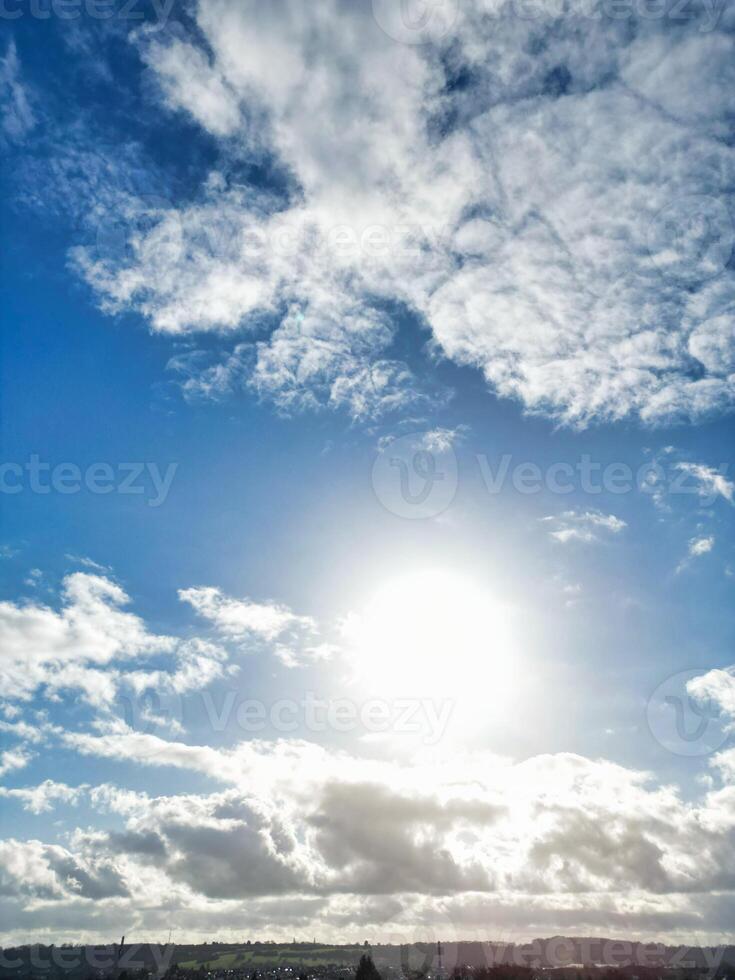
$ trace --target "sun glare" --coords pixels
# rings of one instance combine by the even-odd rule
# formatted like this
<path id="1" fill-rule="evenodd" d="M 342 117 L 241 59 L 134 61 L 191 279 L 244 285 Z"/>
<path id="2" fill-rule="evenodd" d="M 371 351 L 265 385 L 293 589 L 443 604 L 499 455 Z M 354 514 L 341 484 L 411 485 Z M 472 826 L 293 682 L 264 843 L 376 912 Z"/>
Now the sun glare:
<path id="1" fill-rule="evenodd" d="M 429 569 L 410 573 L 386 582 L 369 600 L 362 615 L 354 620 L 352 630 L 359 676 L 369 689 L 386 696 L 445 696 L 474 702 L 482 698 L 488 699 L 509 687 L 516 663 L 509 623 L 510 610 L 468 578 L 445 570 Z"/>

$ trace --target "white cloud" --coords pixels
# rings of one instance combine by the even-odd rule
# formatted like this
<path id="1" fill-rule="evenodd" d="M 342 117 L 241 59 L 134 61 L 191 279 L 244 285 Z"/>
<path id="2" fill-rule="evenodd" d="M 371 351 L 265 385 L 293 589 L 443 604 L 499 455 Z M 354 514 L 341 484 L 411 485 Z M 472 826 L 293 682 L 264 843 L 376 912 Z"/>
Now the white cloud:
<path id="1" fill-rule="evenodd" d="M 108 566 L 103 565 L 86 556 L 82 556 L 66 553 L 64 558 L 72 563 L 105 575 L 111 573 L 112 569 Z"/>
<path id="2" fill-rule="evenodd" d="M 565 544 L 576 541 L 587 543 L 593 543 L 601 540 L 601 534 L 617 535 L 628 526 L 626 522 L 614 515 L 606 515 L 599 511 L 595 510 L 582 511 L 578 510 L 570 510 L 559 515 L 546 517 L 541 520 L 551 525 L 553 529 L 548 532 L 550 537 L 561 544 Z"/>
<path id="3" fill-rule="evenodd" d="M 201 688 L 235 671 L 237 667 L 229 662 L 228 652 L 221 646 L 197 637 L 185 639 L 152 634 L 140 618 L 124 609 L 130 600 L 123 590 L 109 578 L 96 574 L 77 572 L 64 578 L 59 609 L 35 603 L 0 602 L 0 643 L 4 652 L 0 671 L 0 699 L 28 701 L 42 688 L 47 698 L 57 701 L 70 692 L 76 692 L 98 710 L 108 711 L 125 689 L 137 694 L 150 690 L 178 695 Z M 30 742 L 41 741 L 48 726 L 35 727 L 23 722 L 1 722 L 0 727 Z M 151 669 L 147 662 L 154 656 L 167 658 L 165 665 Z"/>
<path id="4" fill-rule="evenodd" d="M 9 773 L 24 768 L 32 759 L 33 755 L 22 748 L 6 749 L 0 753 L 0 777 L 3 777 Z"/>
<path id="5" fill-rule="evenodd" d="M 44 739 L 46 730 L 51 726 L 43 725 L 33 725 L 21 720 L 11 720 L 9 721 L 0 721 L 0 731 L 10 734 L 27 742 L 36 743 L 41 743 Z M 3 704 L 3 711 L 12 718 L 18 718 L 21 711 L 14 706 L 9 704 Z"/>
<path id="6" fill-rule="evenodd" d="M 20 801 L 23 807 L 31 813 L 38 814 L 52 810 L 55 804 L 59 802 L 75 805 L 87 788 L 86 786 L 73 787 L 48 779 L 42 783 L 33 787 L 18 788 L 10 789 L 0 786 L 0 796 Z"/>
<path id="7" fill-rule="evenodd" d="M 169 692 L 179 695 L 192 691 L 200 690 L 214 681 L 236 672 L 238 667 L 228 663 L 228 652 L 219 646 L 198 638 L 179 642 L 170 670 L 144 670 L 134 671 L 128 670 L 119 679 L 120 684 L 131 688 L 137 695 L 149 690 L 154 690 L 160 693 Z"/>
<path id="8" fill-rule="evenodd" d="M 425 433 L 423 440 L 423 446 L 428 452 L 437 453 L 443 453 L 455 446 L 461 439 L 465 432 L 465 426 L 460 426 L 454 429 L 440 428 L 433 429 Z"/>
<path id="9" fill-rule="evenodd" d="M 692 696 L 703 702 L 710 700 L 716 704 L 723 713 L 732 719 L 732 724 L 735 725 L 735 667 L 723 669 L 715 669 L 688 682 L 687 689 Z"/>
<path id="10" fill-rule="evenodd" d="M 725 474 L 706 465 L 687 462 L 679 462 L 674 467 L 680 471 L 688 475 L 694 480 L 697 487 L 697 492 L 700 497 L 713 500 L 720 496 L 732 504 L 735 496 L 735 483 L 727 479 Z"/>
<path id="11" fill-rule="evenodd" d="M 712 551 L 715 545 L 715 536 L 701 536 L 695 537 L 689 540 L 687 554 L 685 558 L 681 561 L 676 570 L 677 574 L 683 571 L 690 565 L 693 560 L 706 555 Z"/>
<path id="12" fill-rule="evenodd" d="M 119 916 L 144 886 L 147 900 L 142 939 L 175 900 L 181 920 L 192 914 L 192 937 L 215 909 L 234 917 L 233 930 L 254 915 L 263 928 L 286 929 L 279 899 L 303 904 L 303 927 L 342 936 L 357 928 L 383 927 L 370 898 L 391 903 L 393 927 L 418 935 L 442 908 L 456 935 L 472 935 L 477 920 L 492 910 L 516 930 L 533 932 L 541 921 L 560 932 L 573 921 L 611 929 L 624 920 L 629 930 L 675 936 L 698 923 L 701 932 L 714 936 L 711 898 L 735 891 L 735 800 L 730 783 L 735 766 L 731 749 L 711 759 L 712 776 L 699 799 L 683 799 L 673 787 L 657 784 L 650 774 L 607 762 L 559 752 L 516 762 L 487 753 L 433 752 L 402 761 L 369 758 L 295 739 L 245 741 L 228 748 L 169 740 L 113 723 L 102 732 L 55 732 L 63 746 L 84 756 L 161 769 L 171 767 L 219 782 L 215 791 L 154 796 L 111 784 L 72 787 L 49 780 L 38 786 L 0 791 L 35 814 L 84 799 L 105 815 L 104 827 L 75 831 L 62 846 L 29 840 L 0 846 L 0 887 L 22 913 L 34 908 L 39 929 L 59 902 L 73 909 L 77 928 L 87 903 L 114 903 Z M 689 683 L 691 696 L 717 702 L 725 714 L 735 717 L 733 668 L 709 672 Z M 723 923 L 718 936 L 732 935 Z"/>
<path id="13" fill-rule="evenodd" d="M 10 838 L 0 842 L 0 885 L 4 894 L 44 902 L 63 901 L 67 903 L 76 899 L 99 901 L 109 898 L 120 898 L 129 894 L 121 874 L 109 860 L 95 860 L 92 856 L 88 859 L 74 854 L 63 847 L 34 840 L 23 841 Z"/>
<path id="14" fill-rule="evenodd" d="M 226 596 L 219 589 L 212 587 L 200 587 L 181 590 L 178 594 L 181 600 L 190 604 L 199 615 L 209 620 L 225 637 L 243 639 L 253 634 L 271 642 L 283 633 L 294 628 L 314 629 L 316 624 L 310 617 L 299 616 L 293 613 L 286 605 L 270 602 L 260 603 L 247 599 L 234 599 Z"/>
<path id="15" fill-rule="evenodd" d="M 31 603 L 26 604 L 0 603 L 0 644 L 3 650 L 3 660 L 0 666 L 0 696 L 12 699 L 28 699 L 42 684 L 52 693 L 71 687 L 80 689 L 91 702 L 100 704 L 111 700 L 115 689 L 114 672 L 106 673 L 100 669 L 119 659 L 127 660 L 156 652 L 171 651 L 176 643 L 172 638 L 150 634 L 138 617 L 121 609 L 129 600 L 123 590 L 109 579 L 96 575 L 75 572 L 64 579 L 61 608 L 57 611 L 47 606 Z"/>
<path id="16" fill-rule="evenodd" d="M 418 393 L 415 378 L 390 352 L 400 319 L 386 309 L 408 307 L 429 326 L 435 351 L 482 370 L 493 390 L 574 426 L 633 415 L 652 423 L 729 409 L 735 400 L 733 316 L 735 275 L 727 264 L 735 236 L 730 209 L 735 153 L 727 141 L 733 43 L 726 26 L 704 33 L 695 11 L 673 36 L 662 21 L 638 20 L 629 32 L 613 17 L 579 18 L 561 11 L 525 21 L 504 4 L 463 3 L 446 39 L 425 45 L 399 45 L 377 25 L 368 5 L 273 3 L 210 0 L 195 11 L 201 38 L 137 41 L 167 105 L 189 113 L 231 155 L 270 152 L 292 177 L 294 186 L 276 198 L 229 182 L 226 163 L 211 175 L 196 202 L 164 210 L 156 227 L 131 239 L 132 259 L 110 261 L 79 249 L 74 258 L 108 310 L 138 309 L 160 332 L 244 331 L 276 324 L 269 337 L 188 379 L 189 390 L 217 391 L 241 377 L 282 408 L 345 407 L 356 419 L 404 405 Z"/>
<path id="17" fill-rule="evenodd" d="M 395 927 L 420 929 L 433 908 L 446 907 L 458 935 L 473 929 L 472 902 L 500 906 L 518 929 L 520 910 L 530 904 L 545 923 L 586 922 L 593 915 L 599 928 L 625 915 L 629 928 L 645 931 L 646 916 L 655 908 L 670 922 L 655 928 L 662 935 L 678 920 L 708 929 L 701 893 L 735 888 L 735 812 L 727 785 L 707 791 L 700 801 L 686 802 L 671 787 L 657 786 L 649 774 L 570 754 L 544 755 L 515 764 L 484 753 L 417 759 L 409 763 L 369 760 L 300 741 L 245 742 L 229 750 L 187 745 L 124 731 L 115 736 L 67 736 L 67 744 L 85 753 L 161 766 L 172 765 L 218 778 L 224 788 L 211 793 L 153 797 L 108 784 L 90 790 L 91 803 L 106 814 L 106 830 L 78 832 L 62 859 L 89 874 L 88 887 L 119 894 L 148 874 L 150 914 L 177 895 L 183 910 L 202 908 L 206 902 L 230 902 L 242 913 L 285 893 L 303 900 L 319 895 L 325 905 L 312 909 L 309 922 L 326 927 L 342 902 L 389 894 L 397 902 Z M 15 859 L 36 862 L 22 879 L 31 890 L 45 880 L 47 891 L 62 900 L 55 877 L 48 875 L 62 854 L 42 851 L 38 842 Z M 370 925 L 369 907 L 354 909 L 355 924 Z M 278 929 L 276 906 L 270 920 Z"/>
<path id="18" fill-rule="evenodd" d="M 295 313 L 286 317 L 267 342 L 259 342 L 251 383 L 258 392 L 271 398 L 278 407 L 287 410 L 317 409 L 321 407 L 345 408 L 354 419 L 367 419 L 421 400 L 422 395 L 417 381 L 405 364 L 376 356 L 391 344 L 392 333 L 385 317 L 374 312 L 343 308 L 335 310 L 333 316 Z"/>
<path id="19" fill-rule="evenodd" d="M 247 598 L 239 599 L 228 597 L 215 587 L 198 587 L 181 590 L 179 596 L 181 600 L 190 604 L 198 614 L 212 623 L 219 634 L 225 639 L 245 643 L 267 643 L 275 656 L 287 667 L 300 666 L 309 661 L 317 661 L 329 659 L 335 654 L 335 647 L 320 639 L 318 623 L 311 617 L 296 614 L 288 606 L 274 602 L 257 602 Z"/>
<path id="20" fill-rule="evenodd" d="M 190 112 L 204 128 L 218 136 L 228 136 L 236 132 L 241 123 L 237 97 L 225 79 L 208 65 L 205 54 L 197 47 L 175 39 L 166 46 L 154 42 L 146 52 L 146 61 L 154 66 L 168 103 L 172 107 Z"/>
<path id="21" fill-rule="evenodd" d="M 59 701 L 73 693 L 80 696 L 109 723 L 113 706 L 134 705 L 140 720 L 180 731 L 180 697 L 237 673 L 239 669 L 225 645 L 197 636 L 185 638 L 152 634 L 139 617 L 123 608 L 131 601 L 122 589 L 108 577 L 79 571 L 65 577 L 58 609 L 36 603 L 0 602 L 0 645 L 4 651 L 0 669 L 0 700 L 5 700 L 7 721 L 0 721 L 0 728 L 27 743 L 42 742 L 54 729 L 46 723 L 35 726 L 14 718 L 13 701 L 30 701 L 40 690 L 48 700 Z M 321 635 L 315 619 L 292 612 L 287 606 L 273 602 L 260 603 L 227 597 L 214 587 L 182 589 L 178 596 L 213 626 L 223 642 L 236 642 L 241 651 L 251 643 L 289 667 L 330 659 L 338 651 Z M 155 712 L 144 695 L 151 691 L 165 699 L 160 712 Z"/>
<path id="22" fill-rule="evenodd" d="M 688 552 L 690 557 L 699 557 L 711 552 L 714 546 L 715 542 L 714 536 L 692 538 L 689 543 Z"/>
<path id="23" fill-rule="evenodd" d="M 20 77 L 20 64 L 15 44 L 12 40 L 8 44 L 5 54 L 0 60 L 0 123 L 4 137 L 13 142 L 20 142 L 35 125 L 35 117 L 32 109 L 30 96 Z"/>

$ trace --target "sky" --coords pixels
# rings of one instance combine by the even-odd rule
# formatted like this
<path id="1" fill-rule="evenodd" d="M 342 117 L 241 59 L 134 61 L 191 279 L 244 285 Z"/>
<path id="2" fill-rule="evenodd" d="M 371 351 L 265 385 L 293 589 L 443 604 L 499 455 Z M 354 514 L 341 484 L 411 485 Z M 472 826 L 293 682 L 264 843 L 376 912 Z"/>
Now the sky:
<path id="1" fill-rule="evenodd" d="M 188 939 L 517 939 L 560 933 L 702 943 L 735 942 L 735 590 L 733 424 L 735 397 L 735 13 L 720 0 L 327 0 L 315 5 L 288 0 L 5 0 L 0 50 L 3 316 L 0 453 L 0 942 Z"/>

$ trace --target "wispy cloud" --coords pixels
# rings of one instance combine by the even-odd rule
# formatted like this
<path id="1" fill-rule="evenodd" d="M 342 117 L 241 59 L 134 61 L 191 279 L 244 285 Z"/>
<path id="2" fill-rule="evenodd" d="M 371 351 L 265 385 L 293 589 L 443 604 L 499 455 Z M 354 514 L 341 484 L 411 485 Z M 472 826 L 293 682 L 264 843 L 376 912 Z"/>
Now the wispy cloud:
<path id="1" fill-rule="evenodd" d="M 99 563 L 88 557 L 67 553 L 64 556 L 67 561 L 103 574 L 111 574 L 111 569 L 107 566 Z"/>
<path id="2" fill-rule="evenodd" d="M 335 652 L 335 647 L 320 636 L 319 627 L 314 617 L 296 614 L 286 605 L 272 601 L 257 602 L 247 598 L 239 599 L 230 597 L 213 587 L 197 587 L 179 591 L 179 599 L 191 605 L 200 616 L 212 623 L 220 636 L 229 641 L 236 641 L 246 648 L 259 649 L 265 643 L 270 651 L 287 667 L 301 666 L 306 663 L 331 659 Z"/>
<path id="3" fill-rule="evenodd" d="M 269 641 L 274 640 L 286 631 L 293 629 L 313 629 L 317 624 L 309 617 L 299 616 L 293 613 L 287 606 L 273 602 L 256 602 L 249 599 L 234 599 L 223 594 L 219 589 L 212 587 L 197 587 L 179 591 L 179 598 L 193 607 L 199 615 L 212 622 L 223 636 L 232 639 L 243 639 L 253 635 Z"/>
<path id="4" fill-rule="evenodd" d="M 626 522 L 614 515 L 607 515 L 597 510 L 571 510 L 558 515 L 553 515 L 542 518 L 542 522 L 551 526 L 548 535 L 554 540 L 562 544 L 573 542 L 593 543 L 601 540 L 605 536 L 618 534 L 627 527 Z"/>
<path id="5" fill-rule="evenodd" d="M 676 469 L 692 478 L 696 485 L 698 494 L 701 498 L 713 500 L 720 496 L 732 504 L 735 496 L 735 483 L 727 478 L 724 473 L 706 465 L 689 462 L 680 462 L 674 465 Z"/>
<path id="6" fill-rule="evenodd" d="M 85 785 L 74 787 L 48 779 L 39 785 L 32 787 L 10 789 L 0 786 L 0 797 L 19 801 L 25 809 L 34 814 L 38 814 L 51 811 L 58 802 L 75 805 L 88 787 Z"/>
<path id="7" fill-rule="evenodd" d="M 33 128 L 36 122 L 28 90 L 21 80 L 20 64 L 15 43 L 11 40 L 7 46 L 5 54 L 0 60 L 0 123 L 4 137 L 12 142 L 20 142 Z"/>

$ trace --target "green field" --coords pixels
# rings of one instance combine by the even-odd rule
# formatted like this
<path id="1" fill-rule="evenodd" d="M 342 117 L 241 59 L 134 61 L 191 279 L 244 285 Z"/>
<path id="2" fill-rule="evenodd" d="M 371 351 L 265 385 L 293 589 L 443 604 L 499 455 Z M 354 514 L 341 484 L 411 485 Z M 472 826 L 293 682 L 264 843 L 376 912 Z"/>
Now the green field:
<path id="1" fill-rule="evenodd" d="M 254 969 L 277 965 L 299 967 L 302 963 L 304 967 L 341 963 L 346 964 L 355 963 L 362 948 L 354 946 L 330 946 L 298 947 L 280 946 L 267 947 L 257 946 L 228 947 L 220 953 L 202 946 L 202 957 L 183 959 L 177 962 L 180 967 L 186 969 L 195 969 L 202 967 L 208 970 L 250 967 Z"/>

